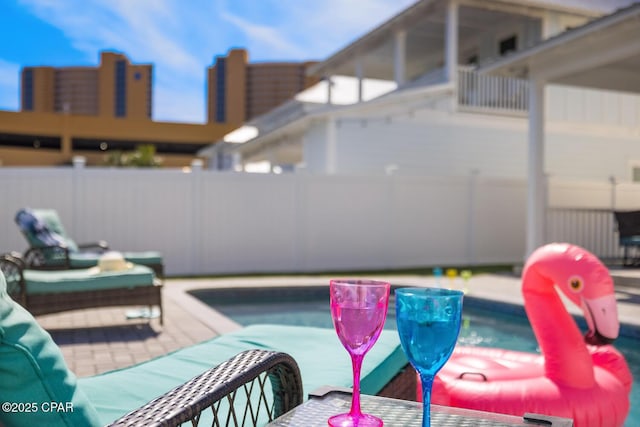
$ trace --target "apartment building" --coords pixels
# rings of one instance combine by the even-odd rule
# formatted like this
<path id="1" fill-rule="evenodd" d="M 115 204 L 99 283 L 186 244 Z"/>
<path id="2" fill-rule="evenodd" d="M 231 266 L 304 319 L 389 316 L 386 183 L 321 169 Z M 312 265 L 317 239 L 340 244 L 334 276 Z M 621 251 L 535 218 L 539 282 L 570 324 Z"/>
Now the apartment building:
<path id="1" fill-rule="evenodd" d="M 208 122 L 215 123 L 241 124 L 282 104 L 298 93 L 316 83 L 319 78 L 306 76 L 306 70 L 316 62 L 262 62 L 250 63 L 247 51 L 243 49 L 231 49 L 226 56 L 216 56 L 214 65 L 208 68 L 207 72 L 208 80 Z"/>
<path id="2" fill-rule="evenodd" d="M 152 120 L 152 92 L 153 66 L 149 64 L 132 64 L 125 55 L 112 52 L 101 52 L 99 66 L 69 67 L 24 67 L 21 74 L 21 112 L 60 113 L 121 118 L 145 119 Z"/>

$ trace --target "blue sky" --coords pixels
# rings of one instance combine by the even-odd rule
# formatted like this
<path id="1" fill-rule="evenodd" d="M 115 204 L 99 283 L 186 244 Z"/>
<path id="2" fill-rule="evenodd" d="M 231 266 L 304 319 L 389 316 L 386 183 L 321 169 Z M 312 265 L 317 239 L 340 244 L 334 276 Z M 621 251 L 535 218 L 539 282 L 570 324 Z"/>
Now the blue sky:
<path id="1" fill-rule="evenodd" d="M 298 61 L 323 59 L 412 4 L 414 0 L 106 0 L 2 0 L 0 7 L 0 26 L 4 40 L 0 45 L 0 110 L 19 110 L 20 69 L 24 66 L 97 66 L 100 51 L 109 50 L 125 53 L 133 63 L 152 63 L 154 67 L 153 120 L 203 123 L 205 119 L 206 68 L 213 64 L 215 55 L 225 54 L 230 48 L 239 47 L 248 49 L 250 61 Z"/>

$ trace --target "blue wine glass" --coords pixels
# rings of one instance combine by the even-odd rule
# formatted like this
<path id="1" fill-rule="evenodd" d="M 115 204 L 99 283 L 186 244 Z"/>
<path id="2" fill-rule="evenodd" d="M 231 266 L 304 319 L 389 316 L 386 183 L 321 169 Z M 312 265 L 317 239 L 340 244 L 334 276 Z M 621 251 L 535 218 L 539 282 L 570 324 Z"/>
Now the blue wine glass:
<path id="1" fill-rule="evenodd" d="M 409 361 L 419 374 L 422 386 L 423 410 L 422 427 L 430 427 L 430 413 L 431 391 L 435 376 L 450 357 L 456 344 L 460 328 L 462 310 L 463 292 L 439 288 L 403 288 L 395 290 L 397 327 L 402 347 Z"/>

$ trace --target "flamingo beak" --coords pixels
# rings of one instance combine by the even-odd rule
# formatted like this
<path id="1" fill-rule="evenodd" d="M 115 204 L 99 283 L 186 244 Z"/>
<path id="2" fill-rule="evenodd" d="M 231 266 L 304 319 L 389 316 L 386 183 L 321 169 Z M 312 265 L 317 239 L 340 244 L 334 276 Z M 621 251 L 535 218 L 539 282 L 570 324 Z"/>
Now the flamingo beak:
<path id="1" fill-rule="evenodd" d="M 589 330 L 585 336 L 585 340 L 588 344 L 599 345 L 611 344 L 618 337 L 619 329 L 619 324 L 617 310 L 617 305 L 615 295 L 606 295 L 601 297 L 592 299 L 582 299 L 582 307 Z"/>

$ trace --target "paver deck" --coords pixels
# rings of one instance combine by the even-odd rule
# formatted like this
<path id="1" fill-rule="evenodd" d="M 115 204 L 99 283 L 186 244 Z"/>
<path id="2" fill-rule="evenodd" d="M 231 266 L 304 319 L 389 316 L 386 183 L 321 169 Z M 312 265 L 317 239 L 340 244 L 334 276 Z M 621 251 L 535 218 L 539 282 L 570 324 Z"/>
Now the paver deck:
<path id="1" fill-rule="evenodd" d="M 160 326 L 158 319 L 143 319 L 127 320 L 127 313 L 137 307 L 90 309 L 36 317 L 41 325 L 48 330 L 61 349 L 69 367 L 79 377 L 89 376 L 138 363 L 202 341 L 241 327 L 186 293 L 187 289 L 196 289 L 222 287 L 286 286 L 327 285 L 330 277 L 304 276 L 287 277 L 273 276 L 258 278 L 193 279 L 166 279 L 163 302 L 165 313 L 164 326 Z M 498 301 L 522 304 L 519 278 L 511 274 L 499 275 L 484 274 L 472 277 L 468 283 L 468 295 Z M 622 277 L 621 281 L 616 280 L 620 322 L 640 327 L 640 270 L 625 270 L 611 273 L 617 278 Z M 420 286 L 434 285 L 434 278 L 430 276 L 366 276 L 372 278 L 389 280 L 393 285 Z M 462 282 L 459 278 L 452 286 L 462 288 Z M 444 278 L 441 285 L 450 286 L 449 279 Z"/>

